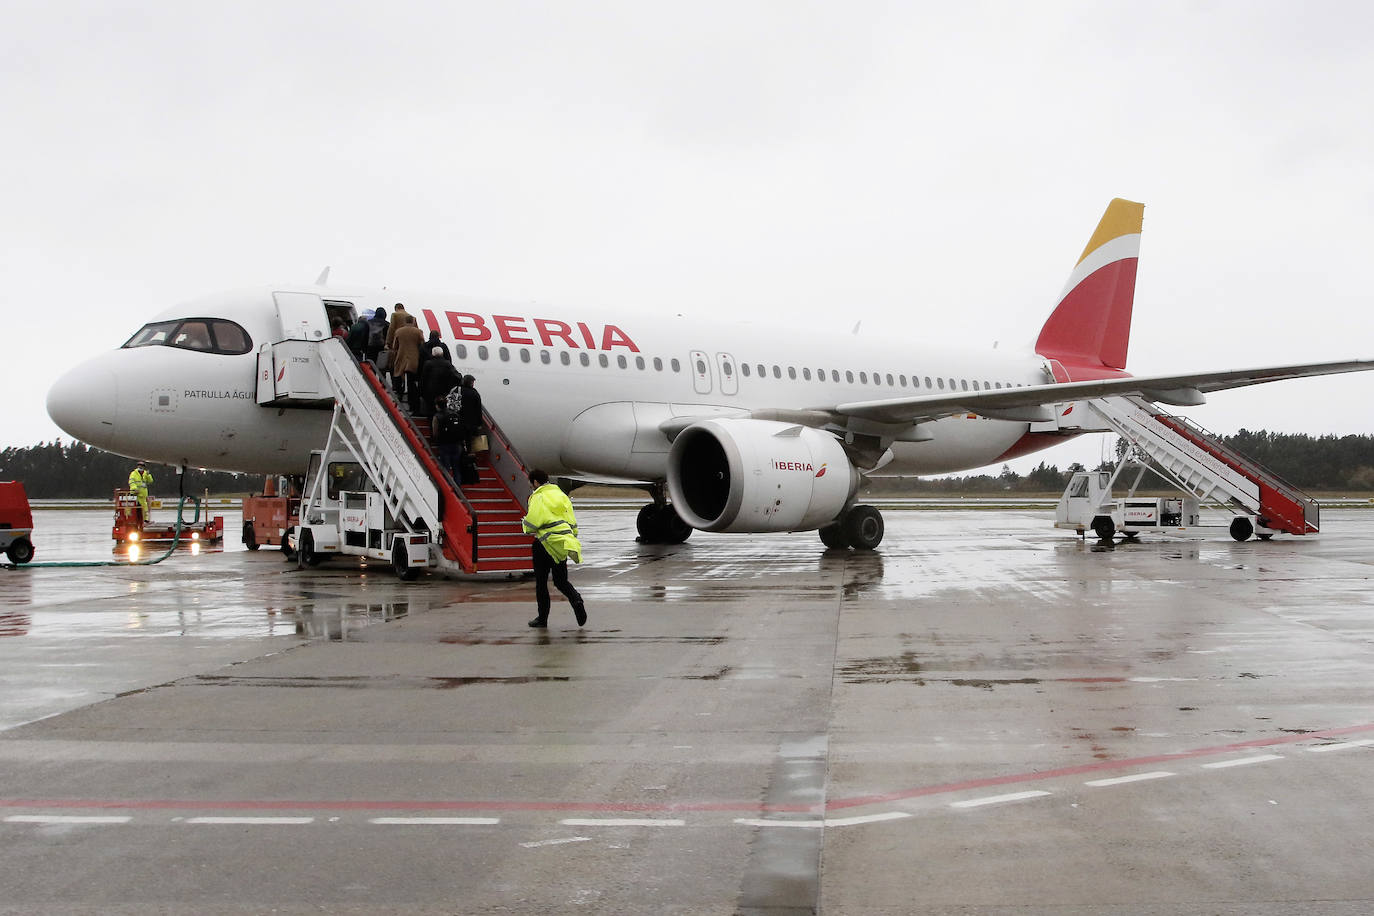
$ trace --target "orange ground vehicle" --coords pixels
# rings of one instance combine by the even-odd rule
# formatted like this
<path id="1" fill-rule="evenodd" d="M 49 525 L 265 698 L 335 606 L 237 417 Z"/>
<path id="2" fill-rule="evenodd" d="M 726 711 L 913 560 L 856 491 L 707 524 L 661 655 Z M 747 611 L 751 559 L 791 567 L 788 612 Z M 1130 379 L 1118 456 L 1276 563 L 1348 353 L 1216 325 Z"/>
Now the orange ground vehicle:
<path id="1" fill-rule="evenodd" d="M 176 535 L 177 525 L 175 521 L 152 521 L 145 519 L 136 494 L 128 489 L 116 489 L 114 493 L 115 515 L 111 538 L 118 542 L 171 542 Z M 185 501 L 194 504 L 194 516 L 188 521 L 184 515 L 185 505 L 179 506 L 178 513 L 181 519 L 180 537 L 183 542 L 219 543 L 223 538 L 224 521 L 222 516 L 201 518 L 201 499 L 189 495 Z"/>
<path id="2" fill-rule="evenodd" d="M 282 496 L 276 495 L 278 488 L 274 478 L 268 478 L 264 493 L 259 496 L 245 497 L 242 502 L 242 516 L 243 520 L 242 539 L 245 547 L 252 552 L 264 545 L 278 546 L 285 551 L 289 550 L 286 540 L 287 533 L 299 523 L 300 497 L 296 488 L 287 483 L 284 487 L 297 495 Z"/>
<path id="3" fill-rule="evenodd" d="M 30 506 L 22 483 L 17 481 L 0 481 L 0 547 L 14 564 L 28 563 L 34 555 L 34 548 L 31 538 L 33 524 Z"/>

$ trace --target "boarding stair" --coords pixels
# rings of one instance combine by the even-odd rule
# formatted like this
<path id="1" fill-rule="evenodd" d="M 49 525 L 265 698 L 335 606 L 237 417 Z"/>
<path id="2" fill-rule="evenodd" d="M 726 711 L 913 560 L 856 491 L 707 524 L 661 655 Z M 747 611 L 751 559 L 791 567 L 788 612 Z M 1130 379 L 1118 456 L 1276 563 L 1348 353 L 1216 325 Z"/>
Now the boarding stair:
<path id="1" fill-rule="evenodd" d="M 340 337 L 312 343 L 320 380 L 313 392 L 333 399 L 334 417 L 325 451 L 340 445 L 352 453 L 386 503 L 387 511 L 408 530 L 428 532 L 436 549 L 432 552 L 433 566 L 444 571 L 470 574 L 497 572 L 512 574 L 532 570 L 531 539 L 521 531 L 521 521 L 530 491 L 526 468 L 507 438 L 487 414 L 491 449 L 479 463 L 480 484 L 461 487 L 442 466 L 430 445 L 427 430 L 395 400 L 372 364 L 356 360 Z M 306 401 L 281 388 L 276 372 L 260 373 L 260 380 L 274 386 L 267 399 L 259 392 L 260 404 L 281 404 L 283 400 Z M 291 358 L 299 358 L 302 341 L 284 341 Z"/>
<path id="2" fill-rule="evenodd" d="M 1205 503 L 1226 506 L 1240 513 L 1255 517 L 1264 535 L 1278 530 L 1295 536 L 1318 532 L 1320 522 L 1318 502 L 1224 443 L 1219 437 L 1181 417 L 1168 415 L 1138 396 L 1117 396 L 1082 402 L 1148 462 L 1150 466 L 1179 488 Z"/>

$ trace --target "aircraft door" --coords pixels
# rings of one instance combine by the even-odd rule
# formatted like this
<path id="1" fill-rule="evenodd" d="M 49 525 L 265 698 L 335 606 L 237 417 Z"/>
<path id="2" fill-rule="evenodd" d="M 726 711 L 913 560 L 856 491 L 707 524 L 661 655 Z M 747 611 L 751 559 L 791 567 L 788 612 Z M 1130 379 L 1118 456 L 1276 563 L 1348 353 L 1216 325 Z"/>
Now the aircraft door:
<path id="1" fill-rule="evenodd" d="M 694 391 L 698 394 L 709 394 L 712 390 L 712 378 L 710 362 L 706 353 L 702 351 L 691 351 L 689 360 L 693 378 Z"/>
<path id="2" fill-rule="evenodd" d="M 281 326 L 281 339 L 289 339 L 317 341 L 330 336 L 330 329 L 323 302 L 318 295 L 309 293 L 289 292 L 274 292 L 274 298 Z"/>
<path id="3" fill-rule="evenodd" d="M 727 353 L 716 353 L 716 366 L 720 383 L 720 390 L 723 395 L 734 395 L 738 394 L 737 364 L 731 355 Z"/>

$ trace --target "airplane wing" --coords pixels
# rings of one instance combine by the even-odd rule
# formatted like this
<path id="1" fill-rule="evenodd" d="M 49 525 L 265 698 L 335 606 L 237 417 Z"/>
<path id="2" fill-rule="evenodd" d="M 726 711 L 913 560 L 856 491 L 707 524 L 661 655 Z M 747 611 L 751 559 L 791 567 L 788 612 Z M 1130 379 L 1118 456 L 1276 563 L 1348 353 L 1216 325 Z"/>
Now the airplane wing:
<path id="1" fill-rule="evenodd" d="M 846 402 L 827 409 L 836 414 L 883 423 L 929 420 L 960 413 L 975 413 L 992 418 L 1032 422 L 1051 419 L 1052 415 L 1045 409 L 1050 404 L 1102 397 L 1134 395 L 1175 406 L 1194 406 L 1204 403 L 1206 393 L 1289 379 L 1374 370 L 1374 360 L 1345 361 L 1211 372 L 1150 376 L 1136 376 L 999 389 L 950 393 L 906 398 Z"/>

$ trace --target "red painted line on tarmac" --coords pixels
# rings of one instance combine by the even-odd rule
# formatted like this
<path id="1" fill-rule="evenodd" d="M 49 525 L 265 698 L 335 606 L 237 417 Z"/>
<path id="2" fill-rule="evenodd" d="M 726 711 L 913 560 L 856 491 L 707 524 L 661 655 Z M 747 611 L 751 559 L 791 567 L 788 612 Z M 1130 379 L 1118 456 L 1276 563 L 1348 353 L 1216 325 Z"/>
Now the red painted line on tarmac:
<path id="1" fill-rule="evenodd" d="M 920 787 L 888 793 L 831 800 L 823 805 L 776 805 L 745 801 L 682 803 L 633 803 L 475 800 L 471 801 L 321 800 L 280 800 L 56 799 L 0 799 L 0 808 L 92 809 L 234 811 L 443 811 L 628 812 L 661 813 L 705 812 L 823 814 L 830 811 L 989 787 L 1017 784 L 1224 754 L 1248 749 L 1277 746 L 1373 731 L 1374 723 L 1276 736 L 1173 753 L 1109 761 Z"/>
<path id="2" fill-rule="evenodd" d="M 979 779 L 900 791 L 831 801 L 827 805 L 827 809 L 841 809 L 972 789 L 1037 781 L 1061 777 L 1078 775 L 1230 753 L 1247 749 L 1290 744 L 1347 734 L 1374 731 L 1374 723 L 1362 725 L 1271 737 L 1180 752 L 1110 761 L 1103 761 L 1071 767 Z"/>

